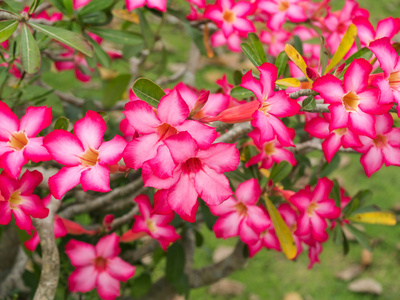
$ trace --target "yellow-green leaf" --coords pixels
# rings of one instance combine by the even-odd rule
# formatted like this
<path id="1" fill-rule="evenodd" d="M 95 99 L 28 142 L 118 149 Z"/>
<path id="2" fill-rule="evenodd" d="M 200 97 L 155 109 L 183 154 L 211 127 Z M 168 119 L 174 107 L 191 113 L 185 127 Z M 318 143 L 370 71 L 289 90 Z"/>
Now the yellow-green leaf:
<path id="1" fill-rule="evenodd" d="M 355 214 L 348 217 L 348 221 L 349 220 L 356 222 L 373 224 L 388 225 L 392 225 L 390 226 L 396 225 L 396 218 L 394 214 L 390 212 L 375 211 L 373 212 L 368 212 Z"/>
<path id="2" fill-rule="evenodd" d="M 351 24 L 348 28 L 341 41 L 338 48 L 329 64 L 326 69 L 324 73 L 324 75 L 330 72 L 343 58 L 348 52 L 352 46 L 354 42 L 357 35 L 357 27 L 353 24 Z"/>
<path id="3" fill-rule="evenodd" d="M 282 217 L 270 200 L 265 195 L 264 198 L 267 208 L 269 214 L 271 219 L 277 236 L 281 246 L 282 250 L 288 259 L 294 259 L 297 253 L 297 248 L 293 237 L 289 229 L 284 221 Z"/>
<path id="4" fill-rule="evenodd" d="M 300 87 L 300 83 L 301 84 L 299 80 L 295 78 L 284 78 L 276 81 L 276 84 L 279 85 L 287 87 Z"/>
<path id="5" fill-rule="evenodd" d="M 292 45 L 288 44 L 286 44 L 285 47 L 285 51 L 290 60 L 299 68 L 311 84 L 314 82 L 307 76 L 307 66 L 303 58 L 300 54 Z"/>

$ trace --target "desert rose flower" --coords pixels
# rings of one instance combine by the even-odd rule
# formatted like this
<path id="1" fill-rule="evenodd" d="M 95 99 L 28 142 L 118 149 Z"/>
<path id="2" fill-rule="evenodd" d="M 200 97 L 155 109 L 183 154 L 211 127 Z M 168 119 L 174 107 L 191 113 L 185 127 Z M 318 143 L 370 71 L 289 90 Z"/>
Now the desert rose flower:
<path id="1" fill-rule="evenodd" d="M 135 272 L 135 268 L 117 256 L 120 254 L 119 241 L 119 237 L 114 233 L 100 239 L 96 246 L 83 242 L 75 240 L 70 240 L 65 247 L 65 251 L 75 269 L 68 278 L 68 284 L 70 292 L 86 292 L 90 291 L 96 287 L 100 298 L 106 300 L 113 300 L 120 295 L 120 285 L 119 281 L 125 282 L 133 276 Z"/>
<path id="2" fill-rule="evenodd" d="M 300 0 L 263 0 L 258 3 L 258 7 L 263 10 L 271 14 L 271 16 L 268 21 L 268 27 L 274 30 L 279 30 L 282 26 L 286 19 L 286 18 L 290 21 L 295 23 L 299 22 L 303 22 L 307 20 L 307 16 L 306 15 L 303 7 L 299 5 Z"/>
<path id="3" fill-rule="evenodd" d="M 391 17 L 381 20 L 377 23 L 376 32 L 370 21 L 365 17 L 360 16 L 353 19 L 353 24 L 355 24 L 357 28 L 357 34 L 359 37 L 362 45 L 368 45 L 372 42 L 378 39 L 385 37 L 391 39 L 399 32 L 400 28 L 400 19 Z"/>
<path id="4" fill-rule="evenodd" d="M 22 167 L 30 160 L 37 162 L 50 160 L 51 156 L 43 145 L 43 137 L 35 137 L 38 133 L 51 124 L 52 118 L 52 109 L 44 106 L 40 107 L 28 107 L 24 116 L 19 121 L 17 117 L 5 103 L 0 101 L 0 165 L 10 177 L 17 179 L 21 172 Z"/>
<path id="5" fill-rule="evenodd" d="M 103 137 L 106 130 L 106 124 L 102 117 L 97 113 L 93 111 L 88 111 L 84 117 L 76 122 L 74 126 L 74 134 L 64 130 L 55 130 L 49 134 L 44 139 L 44 145 L 52 156 L 54 160 L 65 166 L 55 175 L 49 178 L 49 187 L 52 194 L 56 199 L 61 199 L 64 194 L 75 186 L 81 183 L 84 191 L 90 190 L 102 192 L 106 192 L 110 191 L 110 171 L 109 166 L 116 164 L 122 157 L 122 153 L 126 145 L 126 141 L 121 137 L 117 135 L 110 141 L 103 143 Z"/>
<path id="6" fill-rule="evenodd" d="M 126 6 L 128 11 L 130 11 L 137 8 L 142 7 L 146 5 L 150 8 L 154 8 L 155 9 L 164 12 L 166 12 L 167 8 L 167 0 L 126 0 Z"/>

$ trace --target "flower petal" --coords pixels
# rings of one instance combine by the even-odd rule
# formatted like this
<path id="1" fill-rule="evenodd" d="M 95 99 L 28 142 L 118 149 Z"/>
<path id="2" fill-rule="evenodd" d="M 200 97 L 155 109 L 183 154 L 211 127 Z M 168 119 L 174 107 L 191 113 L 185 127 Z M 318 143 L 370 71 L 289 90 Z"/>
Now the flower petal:
<path id="1" fill-rule="evenodd" d="M 77 167 L 63 167 L 58 173 L 53 176 L 49 177 L 49 188 L 52 195 L 57 199 L 61 199 L 67 191 L 71 190 L 74 187 L 80 183 L 81 177 L 81 173 L 84 169 Z"/>
<path id="2" fill-rule="evenodd" d="M 21 118 L 19 130 L 24 132 L 28 137 L 32 137 L 36 136 L 39 132 L 50 125 L 52 121 L 52 108 L 47 108 L 46 106 L 36 107 L 31 106 L 26 109 L 26 114 Z"/>
<path id="3" fill-rule="evenodd" d="M 79 156 L 84 152 L 81 142 L 71 133 L 67 131 L 59 129 L 60 130 L 54 130 L 44 137 L 43 142 L 44 146 L 51 155 L 53 159 L 62 164 L 69 166 L 74 166 L 80 164 Z"/>
<path id="4" fill-rule="evenodd" d="M 80 241 L 75 240 L 71 240 L 66 244 L 65 248 L 65 252 L 69 258 L 71 262 L 72 265 L 76 267 L 83 267 L 89 265 L 91 265 L 93 261 L 96 257 L 96 253 L 95 248 L 93 245 Z"/>
<path id="5" fill-rule="evenodd" d="M 74 126 L 74 132 L 76 136 L 81 142 L 85 150 L 86 149 L 91 148 L 97 150 L 103 141 L 103 137 L 106 130 L 106 124 L 103 118 L 98 113 L 89 110 L 86 114 L 85 117 L 77 121 Z"/>
<path id="6" fill-rule="evenodd" d="M 89 190 L 101 192 L 107 192 L 111 191 L 110 184 L 110 170 L 106 167 L 102 165 L 98 164 L 88 169 L 84 170 L 81 174 L 81 181 L 82 187 L 85 192 Z"/>
<path id="7" fill-rule="evenodd" d="M 116 257 L 108 260 L 107 268 L 107 272 L 114 278 L 120 281 L 126 282 L 129 279 L 135 274 L 135 267 L 126 262 L 120 258 Z"/>
<path id="8" fill-rule="evenodd" d="M 108 235 L 101 238 L 95 247 L 96 251 L 96 255 L 105 258 L 113 258 L 119 255 L 120 251 L 119 244 L 119 237 L 114 233 Z"/>

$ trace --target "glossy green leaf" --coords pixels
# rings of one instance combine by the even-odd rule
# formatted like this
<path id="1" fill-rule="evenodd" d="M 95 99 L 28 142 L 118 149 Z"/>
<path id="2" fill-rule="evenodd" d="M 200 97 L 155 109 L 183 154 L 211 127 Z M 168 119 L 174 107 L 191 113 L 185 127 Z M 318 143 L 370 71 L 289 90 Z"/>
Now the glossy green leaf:
<path id="1" fill-rule="evenodd" d="M 12 34 L 16 29 L 18 27 L 19 21 L 17 20 L 8 20 L 0 22 L 0 43 L 1 43 L 7 40 Z"/>
<path id="2" fill-rule="evenodd" d="M 254 93 L 251 91 L 244 88 L 240 86 L 237 86 L 231 89 L 230 96 L 237 99 L 244 99 L 252 97 L 255 97 Z"/>
<path id="3" fill-rule="evenodd" d="M 151 276 L 147 273 L 143 273 L 138 276 L 135 276 L 132 281 L 132 286 L 131 293 L 132 297 L 137 298 L 139 298 L 145 295 L 150 289 L 152 285 Z"/>
<path id="4" fill-rule="evenodd" d="M 293 38 L 294 40 L 294 46 L 301 56 L 305 55 L 304 54 L 303 51 L 303 47 L 302 40 L 298 37 L 300 36 L 295 35 Z"/>
<path id="5" fill-rule="evenodd" d="M 92 13 L 101 11 L 106 9 L 112 5 L 113 4 L 113 0 L 96 0 L 90 2 L 79 10 L 78 14 L 81 15 L 91 14 Z"/>
<path id="6" fill-rule="evenodd" d="M 266 197 L 264 199 L 270 217 L 272 222 L 282 250 L 288 259 L 292 259 L 296 256 L 297 252 L 297 248 L 292 234 L 289 229 L 282 217 L 271 201 Z"/>
<path id="7" fill-rule="evenodd" d="M 29 8 L 29 13 L 30 15 L 34 13 L 37 8 L 42 2 L 44 0 L 33 0 Z"/>
<path id="8" fill-rule="evenodd" d="M 155 40 L 154 34 L 142 10 L 138 10 L 137 13 L 139 17 L 140 23 L 141 32 L 146 46 L 147 46 L 148 49 L 151 49 L 153 47 Z"/>
<path id="9" fill-rule="evenodd" d="M 368 239 L 368 235 L 365 233 L 357 229 L 353 226 L 349 224 L 347 224 L 346 227 L 359 243 L 363 247 L 371 252 L 372 252 L 372 249 L 370 243 Z"/>
<path id="10" fill-rule="evenodd" d="M 86 37 L 89 42 L 93 47 L 95 56 L 98 60 L 101 65 L 107 68 L 109 68 L 111 64 L 111 59 L 110 57 L 102 47 L 88 35 Z"/>
<path id="11" fill-rule="evenodd" d="M 335 178 L 333 181 L 333 187 L 331 192 L 334 200 L 335 201 L 335 205 L 339 208 L 341 208 L 341 199 L 340 186 L 337 180 Z"/>
<path id="12" fill-rule="evenodd" d="M 117 101 L 121 100 L 123 95 L 128 89 L 128 85 L 131 78 L 131 75 L 127 74 L 121 74 L 112 79 L 106 83 L 103 94 L 102 103 L 104 106 L 108 108 L 113 106 Z"/>
<path id="13" fill-rule="evenodd" d="M 40 68 L 41 60 L 40 51 L 35 39 L 26 24 L 23 24 L 21 34 L 21 42 L 20 46 L 21 58 L 21 62 L 24 69 L 28 74 L 32 74 L 38 72 Z"/>
<path id="14" fill-rule="evenodd" d="M 68 130 L 69 128 L 69 119 L 68 119 L 64 117 L 59 117 L 56 121 L 54 125 L 54 129 L 59 129 Z"/>
<path id="15" fill-rule="evenodd" d="M 275 182 L 279 182 L 288 176 L 292 170 L 293 167 L 292 166 L 289 162 L 285 161 L 283 161 L 278 164 L 275 164 L 271 171 L 269 179 L 274 181 Z"/>
<path id="16" fill-rule="evenodd" d="M 139 45 L 143 43 L 143 39 L 142 36 L 136 33 L 118 30 L 113 29 L 97 28 L 90 28 L 89 30 L 93 33 L 105 39 L 115 43 L 117 44 L 130 45 Z"/>
<path id="17" fill-rule="evenodd" d="M 260 59 L 256 54 L 252 47 L 247 43 L 241 43 L 241 46 L 242 50 L 246 56 L 254 66 L 259 66 L 263 63 Z"/>
<path id="18" fill-rule="evenodd" d="M 279 78 L 284 74 L 286 69 L 288 65 L 288 57 L 284 51 L 282 51 L 277 57 L 275 61 L 275 65 L 277 68 L 278 73 L 277 78 Z"/>
<path id="19" fill-rule="evenodd" d="M 172 283 L 179 281 L 182 275 L 183 275 L 185 263 L 185 254 L 184 249 L 181 243 L 182 242 L 176 242 L 170 246 L 167 251 L 166 271 L 165 274 L 167 280 Z"/>
<path id="20" fill-rule="evenodd" d="M 93 56 L 93 48 L 88 41 L 84 39 L 81 35 L 71 31 L 56 27 L 30 22 L 29 21 L 29 25 L 35 29 L 59 41 L 60 42 L 65 44 L 79 51 L 88 56 Z"/>
<path id="21" fill-rule="evenodd" d="M 138 78 L 134 83 L 132 87 L 132 89 L 136 96 L 150 105 L 154 107 L 157 107 L 160 100 L 165 94 L 161 87 L 160 88 L 157 84 L 150 80 L 145 78 Z"/>
<path id="22" fill-rule="evenodd" d="M 235 70 L 233 74 L 233 78 L 234 82 L 235 85 L 239 85 L 241 84 L 241 80 L 243 76 L 243 75 L 240 71 L 236 70 Z"/>
<path id="23" fill-rule="evenodd" d="M 336 170 L 339 165 L 340 161 L 340 156 L 338 152 L 332 159 L 329 164 L 328 162 L 324 163 L 324 164 L 321 169 L 320 176 L 318 177 L 326 177 L 335 170 Z"/>
<path id="24" fill-rule="evenodd" d="M 258 58 L 258 62 L 259 61 L 262 63 L 266 62 L 267 60 L 263 46 L 257 34 L 253 33 L 249 33 L 248 36 L 248 38 L 250 42 L 250 44 Z"/>
<path id="25" fill-rule="evenodd" d="M 307 111 L 312 111 L 316 109 L 316 102 L 314 96 L 308 96 L 307 98 L 303 100 L 302 105 L 302 110 Z"/>

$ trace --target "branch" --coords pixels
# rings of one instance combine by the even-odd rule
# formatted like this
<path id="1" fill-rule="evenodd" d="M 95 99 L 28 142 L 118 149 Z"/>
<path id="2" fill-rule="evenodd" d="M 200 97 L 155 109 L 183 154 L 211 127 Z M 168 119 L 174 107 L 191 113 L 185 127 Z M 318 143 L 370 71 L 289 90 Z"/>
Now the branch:
<path id="1" fill-rule="evenodd" d="M 247 122 L 243 123 L 235 124 L 229 131 L 217 138 L 215 142 L 233 143 L 234 142 L 239 138 L 244 136 L 248 134 L 249 132 L 253 130 L 253 128 L 250 123 L 251 122 Z"/>
<path id="2" fill-rule="evenodd" d="M 7 20 L 21 20 L 19 19 L 22 18 L 17 15 L 13 13 L 5 11 L 0 11 L 0 21 Z"/>
<path id="3" fill-rule="evenodd" d="M 59 216 L 63 218 L 70 219 L 74 216 L 79 214 L 84 213 L 90 212 L 98 209 L 113 202 L 116 198 L 126 196 L 131 193 L 134 198 L 140 190 L 143 185 L 142 179 L 140 176 L 139 178 L 125 186 L 119 187 L 112 190 L 112 191 L 89 202 L 81 203 L 71 206 L 70 206 L 59 213 Z"/>
<path id="4" fill-rule="evenodd" d="M 310 89 L 301 89 L 297 91 L 292 93 L 288 94 L 291 99 L 296 99 L 305 96 L 314 96 L 318 95 L 318 93 Z"/>
<path id="5" fill-rule="evenodd" d="M 118 218 L 114 219 L 113 223 L 112 221 L 111 230 L 113 231 L 115 230 L 124 224 L 132 220 L 134 215 L 138 214 L 139 211 L 138 206 L 134 206 L 129 212 L 122 216 Z"/>
<path id="6" fill-rule="evenodd" d="M 139 248 L 135 250 L 126 251 L 122 254 L 121 258 L 125 260 L 132 263 L 136 263 L 140 260 L 146 255 L 150 253 L 153 253 L 159 246 L 160 248 L 158 241 L 154 240 L 151 240 L 151 241 Z"/>
<path id="7" fill-rule="evenodd" d="M 48 206 L 49 211 L 48 217 L 44 219 L 34 219 L 32 220 L 39 236 L 42 253 L 42 269 L 39 284 L 34 296 L 33 300 L 50 300 L 54 299 L 56 293 L 59 277 L 60 267 L 59 255 L 54 233 L 54 217 L 57 210 L 61 203 L 61 202 L 53 198 Z"/>
<path id="8" fill-rule="evenodd" d="M 286 148 L 290 151 L 296 154 L 302 154 L 307 153 L 314 150 L 318 150 L 322 151 L 321 139 L 314 138 L 312 139 L 299 144 L 297 144 L 295 148 L 291 147 L 292 148 Z M 356 153 L 360 153 L 350 148 L 340 148 L 339 151 L 341 152 Z"/>

